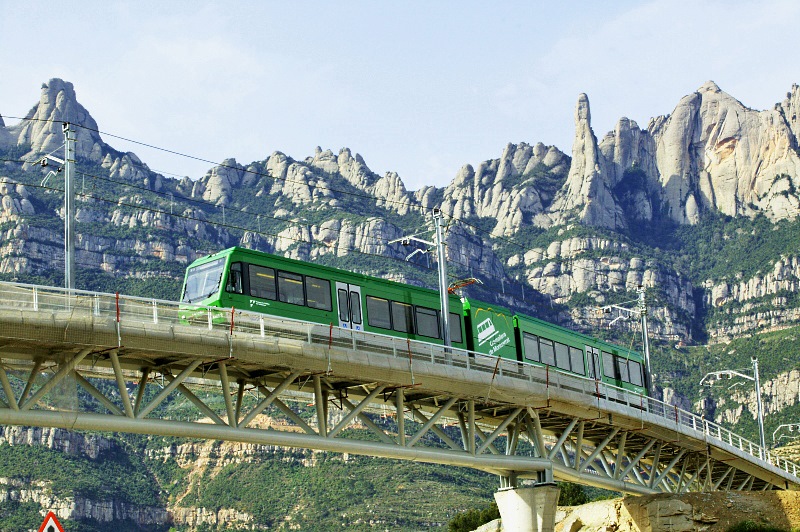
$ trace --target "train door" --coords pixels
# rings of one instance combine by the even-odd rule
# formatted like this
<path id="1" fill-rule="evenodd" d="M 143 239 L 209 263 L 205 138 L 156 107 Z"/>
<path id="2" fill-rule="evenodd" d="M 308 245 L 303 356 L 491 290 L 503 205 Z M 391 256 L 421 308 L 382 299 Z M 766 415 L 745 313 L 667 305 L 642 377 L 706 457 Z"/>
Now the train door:
<path id="1" fill-rule="evenodd" d="M 361 301 L 361 291 L 360 286 L 340 282 L 336 282 L 337 303 L 340 327 L 359 331 L 363 330 L 363 317 Z"/>
<path id="2" fill-rule="evenodd" d="M 587 375 L 588 377 L 593 379 L 600 380 L 602 376 L 600 362 L 600 350 L 586 345 L 587 367 L 588 368 Z"/>

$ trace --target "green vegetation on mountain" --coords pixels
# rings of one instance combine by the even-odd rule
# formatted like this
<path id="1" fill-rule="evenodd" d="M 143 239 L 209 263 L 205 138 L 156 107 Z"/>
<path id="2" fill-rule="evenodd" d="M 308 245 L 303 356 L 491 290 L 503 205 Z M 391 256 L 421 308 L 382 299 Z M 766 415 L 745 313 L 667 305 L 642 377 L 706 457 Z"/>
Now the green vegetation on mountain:
<path id="1" fill-rule="evenodd" d="M 40 512 L 40 505 L 35 502 L 21 502 L 13 500 L 7 500 L 0 503 L 0 530 L 26 530 L 33 529 L 41 523 L 42 519 Z"/>
<path id="2" fill-rule="evenodd" d="M 68 455 L 53 452 L 38 446 L 13 445 L 4 444 L 0 446 L 0 469 L 4 477 L 23 481 L 27 483 L 45 481 L 51 483 L 51 492 L 58 497 L 78 496 L 96 500 L 115 500 L 141 506 L 155 506 L 162 503 L 157 487 L 148 471 L 141 464 L 131 460 L 130 456 L 123 452 L 110 452 L 102 454 L 97 460 L 91 460 L 85 457 Z"/>
<path id="3" fill-rule="evenodd" d="M 362 457 L 350 457 L 346 462 L 336 455 L 318 455 L 314 466 L 304 465 L 290 459 L 292 452 L 287 450 L 262 463 L 230 465 L 212 473 L 208 471 L 193 487 L 191 492 L 181 500 L 181 504 L 209 508 L 234 508 L 252 514 L 257 522 L 274 528 L 286 522 L 303 530 L 329 530 L 343 528 L 351 530 L 368 530 L 378 526 L 394 529 L 416 529 L 440 525 L 457 511 L 471 506 L 477 500 L 489 498 L 496 487 L 496 477 L 470 470 Z M 235 483 L 237 490 L 229 489 Z"/>

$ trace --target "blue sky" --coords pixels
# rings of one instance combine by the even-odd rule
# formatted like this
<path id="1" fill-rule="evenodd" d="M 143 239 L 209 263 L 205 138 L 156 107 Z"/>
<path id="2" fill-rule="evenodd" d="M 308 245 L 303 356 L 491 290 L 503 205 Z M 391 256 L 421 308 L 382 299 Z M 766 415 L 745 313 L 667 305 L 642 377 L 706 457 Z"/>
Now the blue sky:
<path id="1" fill-rule="evenodd" d="M 680 98 L 711 79 L 750 108 L 772 108 L 800 78 L 797 30 L 800 25 L 800 1 L 772 0 L 758 2 L 661 0 L 648 1 L 500 2 L 318 2 L 82 1 L 68 5 L 52 2 L 0 0 L 0 64 L 4 65 L 0 93 L 0 114 L 20 117 L 38 100 L 40 83 L 57 76 L 74 83 L 79 101 L 92 113 L 101 130 L 214 161 L 232 157 L 243 163 L 264 159 L 277 149 L 299 160 L 313 154 L 316 145 L 336 152 L 344 146 L 362 155 L 374 173 L 397 172 L 412 191 L 425 184 L 446 185 L 462 165 L 500 156 L 507 142 L 545 142 L 571 154 L 575 103 L 580 92 L 589 94 L 594 130 L 599 139 L 624 115 L 645 126 L 650 117 L 670 113 Z M 210 165 L 106 138 L 116 148 L 135 152 L 153 169 L 198 178 Z"/>

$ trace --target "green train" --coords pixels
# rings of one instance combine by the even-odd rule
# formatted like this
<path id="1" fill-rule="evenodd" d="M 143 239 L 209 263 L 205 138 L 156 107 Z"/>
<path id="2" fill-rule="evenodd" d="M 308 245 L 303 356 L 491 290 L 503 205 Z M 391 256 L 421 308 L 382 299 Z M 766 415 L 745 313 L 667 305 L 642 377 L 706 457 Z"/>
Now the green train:
<path id="1" fill-rule="evenodd" d="M 283 317 L 438 344 L 442 344 L 440 321 L 441 317 L 439 295 L 436 291 L 239 247 L 233 247 L 196 260 L 187 268 L 181 298 L 182 303 L 253 311 Z M 643 358 L 639 353 L 527 316 L 513 313 L 505 308 L 450 294 L 450 345 L 469 351 L 553 368 L 558 371 L 585 376 L 642 394 L 647 394 Z"/>

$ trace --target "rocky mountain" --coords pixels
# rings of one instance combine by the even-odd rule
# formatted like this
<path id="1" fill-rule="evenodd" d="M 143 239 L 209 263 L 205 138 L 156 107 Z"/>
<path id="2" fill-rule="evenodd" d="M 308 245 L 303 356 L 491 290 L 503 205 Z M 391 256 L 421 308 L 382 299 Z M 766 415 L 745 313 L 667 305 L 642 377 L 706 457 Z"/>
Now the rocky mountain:
<path id="1" fill-rule="evenodd" d="M 624 230 L 630 223 L 665 216 L 678 224 L 697 224 L 704 212 L 716 212 L 730 216 L 753 216 L 760 213 L 773 220 L 797 217 L 799 205 L 796 192 L 800 167 L 800 153 L 798 145 L 798 107 L 800 100 L 800 87 L 794 85 L 783 101 L 770 110 L 758 111 L 749 109 L 710 81 L 680 101 L 671 115 L 652 118 L 644 130 L 628 118 L 621 118 L 614 131 L 607 133 L 599 143 L 591 130 L 589 102 L 585 94 L 580 95 L 575 114 L 576 134 L 573 150 L 573 161 L 567 182 L 553 206 L 540 220 L 565 223 L 576 215 L 584 224 Z"/>
<path id="2" fill-rule="evenodd" d="M 39 184 L 52 168 L 37 165 L 43 154 L 57 150 L 63 140 L 62 120 L 75 124 L 80 185 L 77 204 L 79 270 L 100 270 L 118 279 L 173 279 L 163 296 L 176 298 L 176 282 L 184 265 L 203 253 L 232 245 L 243 245 L 300 258 L 347 266 L 356 262 L 361 269 L 418 284 L 432 283 L 432 275 L 399 262 L 409 251 L 387 242 L 431 223 L 425 214 L 437 206 L 450 217 L 448 258 L 456 275 L 479 277 L 488 289 L 476 295 L 489 297 L 498 292 L 503 303 L 587 331 L 604 323 L 590 308 L 623 299 L 641 282 L 649 289 L 655 337 L 690 342 L 706 337 L 719 338 L 795 323 L 799 315 L 792 298 L 800 277 L 791 249 L 772 245 L 756 271 L 709 271 L 691 266 L 686 240 L 675 239 L 687 227 L 707 228 L 704 220 L 730 217 L 746 221 L 763 216 L 778 228 L 797 219 L 798 196 L 795 182 L 800 174 L 797 114 L 800 90 L 797 85 L 772 110 L 750 110 L 710 81 L 680 101 L 672 115 L 652 118 L 645 130 L 625 117 L 599 141 L 592 129 L 588 96 L 580 94 L 575 111 L 575 138 L 571 158 L 555 147 L 539 143 L 508 144 L 499 158 L 461 167 L 450 185 L 408 191 L 397 173 L 374 174 L 360 155 L 345 147 L 338 152 L 319 149 L 301 161 L 276 151 L 264 160 L 243 164 L 229 158 L 196 180 L 168 178 L 150 170 L 134 153 L 121 153 L 103 141 L 96 122 L 78 101 L 72 84 L 55 78 L 43 85 L 39 101 L 18 125 L 0 125 L 0 146 L 6 156 L 0 167 L 0 272 L 12 277 L 39 276 L 58 282 L 58 257 L 62 255 L 58 174 L 44 188 Z M 723 243 L 700 254 L 716 255 L 729 243 Z M 350 260 L 357 252 L 368 255 L 365 260 Z M 689 267 L 674 259 L 682 254 Z M 722 234 L 727 242 L 737 235 Z"/>
<path id="3" fill-rule="evenodd" d="M 611 321 L 595 313 L 594 307 L 626 300 L 639 283 L 647 286 L 654 337 L 690 343 L 796 324 L 800 307 L 794 298 L 800 278 L 796 255 L 786 240 L 797 218 L 800 159 L 798 144 L 800 89 L 797 85 L 772 110 L 750 110 L 710 81 L 680 101 L 671 115 L 652 118 L 645 130 L 625 117 L 599 141 L 592 129 L 589 97 L 580 94 L 575 111 L 575 137 L 571 158 L 554 146 L 524 142 L 506 145 L 499 158 L 461 167 L 449 185 L 408 191 L 397 173 L 374 174 L 360 155 L 345 147 L 336 152 L 319 149 L 301 161 L 277 151 L 262 160 L 241 164 L 231 157 L 196 179 L 166 177 L 150 170 L 134 153 L 121 153 L 103 141 L 98 125 L 78 101 L 72 84 L 55 78 L 43 84 L 39 101 L 17 125 L 0 124 L 0 207 L 0 273 L 9 278 L 42 278 L 58 284 L 62 252 L 60 174 L 38 164 L 44 154 L 60 148 L 63 120 L 76 125 L 79 188 L 77 199 L 77 261 L 91 288 L 137 280 L 160 280 L 162 297 L 177 298 L 177 284 L 184 266 L 201 254 L 232 245 L 242 245 L 303 259 L 355 268 L 417 284 L 434 284 L 428 256 L 412 266 L 402 261 L 410 250 L 387 242 L 431 224 L 429 210 L 438 207 L 448 216 L 448 259 L 455 276 L 480 278 L 484 288 L 469 288 L 467 295 L 491 298 L 520 310 L 590 332 Z M 746 262 L 735 255 L 746 247 L 751 254 Z M 717 263 L 724 255 L 731 264 L 726 269 Z"/>
<path id="4" fill-rule="evenodd" d="M 498 158 L 462 166 L 447 186 L 408 191 L 397 173 L 375 174 L 358 152 L 317 148 L 312 155 L 299 160 L 277 150 L 259 161 L 244 163 L 230 157 L 195 179 L 168 177 L 153 171 L 133 153 L 120 152 L 108 144 L 70 82 L 53 79 L 42 85 L 40 99 L 19 123 L 8 124 L 0 118 L 0 279 L 60 285 L 63 280 L 63 172 L 39 163 L 46 153 L 61 153 L 63 121 L 73 123 L 77 139 L 76 224 L 78 287 L 176 300 L 185 266 L 197 257 L 235 244 L 418 284 L 435 286 L 434 260 L 424 254 L 406 262 L 410 249 L 388 242 L 432 227 L 431 210 L 439 207 L 448 219 L 447 252 L 451 275 L 478 278 L 484 283 L 465 288 L 467 296 L 490 300 L 577 330 L 640 346 L 639 324 L 598 312 L 597 307 L 610 304 L 631 305 L 637 285 L 646 286 L 654 366 L 664 399 L 686 408 L 695 406 L 716 420 L 754 433 L 752 398 L 746 391 L 700 397 L 695 389 L 712 351 L 719 361 L 725 359 L 724 343 L 738 338 L 780 330 L 800 323 L 800 181 L 800 88 L 796 84 L 771 110 L 751 110 L 710 81 L 680 100 L 672 114 L 651 119 L 645 128 L 624 117 L 602 138 L 593 133 L 588 95 L 579 95 L 575 110 L 575 138 L 570 155 L 544 142 L 507 143 Z M 777 358 L 762 366 L 769 411 L 776 423 L 800 408 L 790 390 L 800 377 Z M 763 340 L 738 349 L 744 360 L 770 342 Z M 191 510 L 192 519 L 213 519 Z"/>

